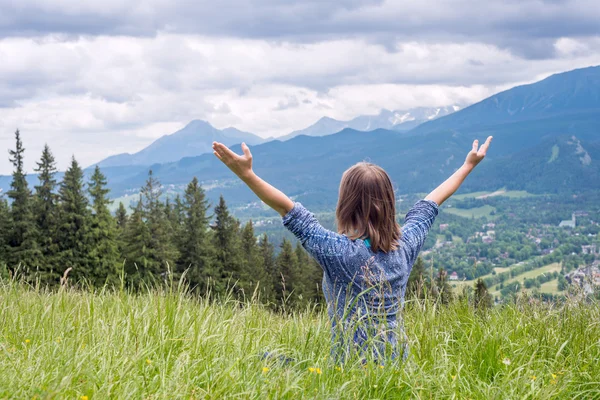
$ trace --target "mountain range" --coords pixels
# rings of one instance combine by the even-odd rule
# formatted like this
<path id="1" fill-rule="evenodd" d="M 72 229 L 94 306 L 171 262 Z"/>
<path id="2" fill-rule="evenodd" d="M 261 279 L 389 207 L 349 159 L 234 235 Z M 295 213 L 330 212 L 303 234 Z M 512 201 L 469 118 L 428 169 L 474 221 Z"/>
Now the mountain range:
<path id="1" fill-rule="evenodd" d="M 453 113 L 421 124 L 405 133 L 384 128 L 366 132 L 348 128 L 339 132 L 323 136 L 300 135 L 285 141 L 273 140 L 251 146 L 256 172 L 295 199 L 315 209 L 329 209 L 336 203 L 339 180 L 344 170 L 358 161 L 367 160 L 377 163 L 387 170 L 400 193 L 427 192 L 440 183 L 460 165 L 475 138 L 482 140 L 493 134 L 495 139 L 485 161 L 464 184 L 466 191 L 506 189 L 525 190 L 535 193 L 577 192 L 600 189 L 600 67 L 592 67 L 554 75 L 537 83 L 517 87 L 490 97 L 478 103 Z M 156 163 L 149 167 L 141 165 L 102 167 L 108 178 L 113 197 L 135 194 L 144 183 L 150 168 L 168 190 L 180 192 L 194 176 L 198 177 L 212 202 L 222 193 L 230 204 L 240 206 L 256 201 L 256 197 L 211 153 L 168 162 Z M 233 145 L 232 150 L 241 152 L 239 145 Z"/>
<path id="2" fill-rule="evenodd" d="M 287 140 L 300 135 L 315 136 L 322 136 L 339 132 L 347 128 L 360 131 L 372 131 L 378 129 L 382 129 L 402 131 L 407 131 L 425 122 L 439 118 L 450 114 L 459 110 L 460 106 L 455 105 L 447 107 L 431 108 L 421 107 L 403 111 L 393 111 L 382 109 L 378 115 L 366 115 L 360 116 L 348 121 L 342 121 L 327 117 L 323 117 L 314 124 L 304 129 L 295 131 L 277 139 L 281 140 Z"/>
<path id="3" fill-rule="evenodd" d="M 213 141 L 218 141 L 228 145 L 244 142 L 250 145 L 262 143 L 266 140 L 251 133 L 241 131 L 235 128 L 217 129 L 205 121 L 193 120 L 182 129 L 172 134 L 163 136 L 144 149 L 134 154 L 125 153 L 109 157 L 96 164 L 102 167 L 112 167 L 117 166 L 140 165 L 148 166 L 157 163 L 174 162 L 186 157 L 212 152 L 211 147 Z"/>

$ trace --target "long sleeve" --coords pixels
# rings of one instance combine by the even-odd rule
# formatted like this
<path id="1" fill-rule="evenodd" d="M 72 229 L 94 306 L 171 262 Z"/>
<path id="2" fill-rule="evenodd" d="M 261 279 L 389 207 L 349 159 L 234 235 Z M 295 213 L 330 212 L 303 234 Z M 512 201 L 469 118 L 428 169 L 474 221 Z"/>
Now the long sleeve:
<path id="1" fill-rule="evenodd" d="M 409 266 L 413 264 L 426 239 L 428 233 L 439 211 L 438 206 L 434 201 L 428 200 L 420 200 L 412 207 L 406 215 L 404 224 L 402 228 L 402 240 L 406 247 L 406 253 L 408 257 Z"/>
<path id="2" fill-rule="evenodd" d="M 300 203 L 296 202 L 292 210 L 287 213 L 283 218 L 283 225 L 295 235 L 309 254 L 315 258 L 324 269 L 326 270 L 332 258 L 336 258 L 343 254 L 344 250 L 348 245 L 349 238 L 326 229 L 318 222 L 314 215 L 305 208 Z"/>

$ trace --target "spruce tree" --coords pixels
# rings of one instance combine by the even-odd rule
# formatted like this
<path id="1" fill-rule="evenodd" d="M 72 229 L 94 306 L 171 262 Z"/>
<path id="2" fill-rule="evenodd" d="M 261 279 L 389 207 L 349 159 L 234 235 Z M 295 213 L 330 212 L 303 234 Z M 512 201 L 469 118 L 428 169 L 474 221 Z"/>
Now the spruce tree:
<path id="1" fill-rule="evenodd" d="M 475 284 L 474 299 L 474 304 L 475 308 L 480 309 L 486 309 L 492 307 L 492 297 L 489 293 L 486 285 L 484 281 L 479 277 Z"/>
<path id="2" fill-rule="evenodd" d="M 128 220 L 128 216 L 127 211 L 123 203 L 119 201 L 119 205 L 115 215 L 115 220 L 117 228 L 120 232 L 124 231 L 126 227 Z"/>
<path id="3" fill-rule="evenodd" d="M 115 222 L 116 231 L 117 247 L 119 256 L 120 264 L 122 265 L 126 262 L 124 253 L 125 243 L 125 233 L 129 217 L 128 216 L 127 211 L 123 203 L 119 201 L 119 205 L 115 214 L 114 220 Z"/>
<path id="4" fill-rule="evenodd" d="M 184 201 L 181 205 L 177 204 L 182 202 L 176 199 L 176 214 L 179 214 L 179 206 L 183 211 L 184 217 L 180 243 L 180 258 L 178 265 L 177 272 L 180 274 L 187 270 L 186 280 L 190 283 L 191 287 L 203 294 L 209 289 L 209 277 L 218 275 L 218 271 L 213 270 L 214 265 L 211 262 L 211 247 L 209 241 L 209 217 L 207 214 L 209 206 L 202 188 L 199 184 L 197 178 L 194 178 L 188 185 L 185 192 Z"/>
<path id="5" fill-rule="evenodd" d="M 262 299 L 266 302 L 272 302 L 276 301 L 275 290 L 276 281 L 279 279 L 276 269 L 275 260 L 275 253 L 273 244 L 269 242 L 267 234 L 263 234 L 260 238 L 258 245 L 258 251 L 262 268 L 265 274 L 265 280 L 260 283 L 262 290 Z"/>
<path id="6" fill-rule="evenodd" d="M 177 249 L 170 234 L 170 221 L 167 219 L 164 206 L 160 200 L 162 193 L 160 182 L 154 177 L 151 169 L 146 184 L 141 191 L 142 197 L 143 215 L 149 234 L 150 241 L 147 249 L 148 255 L 145 266 L 146 270 L 144 275 L 157 278 L 166 276 L 165 274 L 169 268 L 173 271 L 178 255 Z"/>
<path id="7" fill-rule="evenodd" d="M 123 255 L 125 259 L 125 270 L 129 281 L 136 287 L 145 282 L 151 281 L 153 279 L 147 267 L 150 250 L 149 249 L 151 240 L 149 231 L 144 219 L 143 203 L 140 194 L 140 198 L 130 217 L 123 233 Z"/>
<path id="8" fill-rule="evenodd" d="M 90 248 L 91 275 L 89 277 L 90 281 L 97 286 L 107 283 L 115 285 L 118 283 L 119 275 L 119 251 L 117 243 L 117 230 L 115 221 L 112 216 L 108 207 L 112 203 L 108 198 L 109 189 L 106 188 L 107 182 L 106 177 L 103 175 L 98 166 L 96 166 L 88 184 L 88 190 L 92 203 L 92 214 L 88 240 Z"/>
<path id="9" fill-rule="evenodd" d="M 253 296 L 255 291 L 259 294 L 261 299 L 266 300 L 265 295 L 270 289 L 262 287 L 269 284 L 270 279 L 269 275 L 264 266 L 253 227 L 252 221 L 248 221 L 241 231 L 241 256 L 242 260 L 239 279 L 239 285 L 244 292 L 245 296 L 249 298 Z"/>
<path id="10" fill-rule="evenodd" d="M 0 196 L 0 277 L 8 278 L 8 271 L 7 267 L 8 257 L 8 237 L 11 224 L 8 204 L 5 199 Z"/>
<path id="11" fill-rule="evenodd" d="M 407 297 L 411 298 L 415 298 L 424 299 L 428 293 L 427 282 L 427 274 L 425 270 L 425 266 L 423 261 L 421 257 L 418 257 L 411 270 L 408 281 L 407 286 Z"/>
<path id="12" fill-rule="evenodd" d="M 58 245 L 54 240 L 56 233 L 58 196 L 56 193 L 57 182 L 55 176 L 57 171 L 55 159 L 48 145 L 46 143 L 40 159 L 35 170 L 38 173 L 39 185 L 35 186 L 35 193 L 33 205 L 33 212 L 39 235 L 38 240 L 41 250 L 43 256 L 39 263 L 40 279 L 45 283 L 55 284 L 59 282 L 60 274 L 58 270 L 58 266 L 54 264 L 56 255 L 58 251 Z"/>
<path id="13" fill-rule="evenodd" d="M 88 201 L 84 188 L 83 171 L 73 156 L 70 166 L 65 173 L 59 189 L 59 208 L 56 239 L 58 247 L 57 267 L 61 273 L 68 268 L 74 268 L 68 276 L 75 281 L 91 278 L 93 269 L 90 258 L 89 234 L 91 219 L 91 214 L 88 208 Z"/>
<path id="14" fill-rule="evenodd" d="M 20 266 L 20 272 L 24 274 L 25 278 L 32 278 L 42 255 L 36 240 L 38 235 L 32 211 L 32 205 L 31 192 L 29 190 L 23 163 L 24 153 L 25 152 L 18 129 L 15 133 L 16 146 L 14 150 L 9 150 L 10 160 L 14 167 L 12 176 L 11 189 L 8 193 L 8 197 L 12 200 L 10 218 L 11 216 L 11 228 L 8 234 L 8 243 L 9 249 L 8 260 L 9 268 L 15 270 Z"/>
<path id="15" fill-rule="evenodd" d="M 437 275 L 435 279 L 435 285 L 437 289 L 438 299 L 442 304 L 449 304 L 453 300 L 453 296 L 452 289 L 448 281 L 447 273 L 444 268 L 440 268 Z"/>
<path id="16" fill-rule="evenodd" d="M 214 208 L 215 218 L 214 234 L 215 264 L 214 273 L 219 275 L 209 277 L 214 284 L 214 290 L 217 294 L 222 293 L 230 286 L 235 284 L 235 277 L 239 275 L 241 263 L 239 238 L 238 237 L 239 223 L 234 217 L 230 215 L 224 199 L 221 195 L 218 205 Z"/>
<path id="17" fill-rule="evenodd" d="M 295 283 L 296 287 L 296 293 L 300 296 L 302 303 L 306 303 L 310 302 L 317 303 L 322 301 L 322 280 L 323 276 L 322 269 L 318 263 L 309 255 L 298 241 L 295 248 L 295 253 L 297 261 L 297 269 L 298 277 Z"/>
<path id="18" fill-rule="evenodd" d="M 301 293 L 301 286 L 299 282 L 297 270 L 297 258 L 291 243 L 290 241 L 284 238 L 281 246 L 281 250 L 276 260 L 277 269 L 279 276 L 275 286 L 276 290 L 276 296 L 277 300 L 280 304 L 284 302 L 293 305 L 297 305 L 300 299 L 298 297 Z"/>

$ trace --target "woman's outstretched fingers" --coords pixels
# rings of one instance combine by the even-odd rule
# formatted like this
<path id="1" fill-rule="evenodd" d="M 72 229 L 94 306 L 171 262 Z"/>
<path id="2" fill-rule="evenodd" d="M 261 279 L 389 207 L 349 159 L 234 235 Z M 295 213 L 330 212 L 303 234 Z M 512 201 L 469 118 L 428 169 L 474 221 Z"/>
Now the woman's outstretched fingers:
<path id="1" fill-rule="evenodd" d="M 480 151 L 485 155 L 490 145 L 493 138 L 492 136 L 488 136 L 488 137 L 485 142 L 481 147 Z"/>
<path id="2" fill-rule="evenodd" d="M 246 157 L 251 158 L 252 156 L 252 155 L 248 146 L 244 143 L 241 144 L 241 145 L 243 152 Z"/>
<path id="3" fill-rule="evenodd" d="M 472 147 L 474 152 L 477 152 L 478 150 L 478 146 L 479 142 L 476 138 L 473 143 L 473 146 Z"/>

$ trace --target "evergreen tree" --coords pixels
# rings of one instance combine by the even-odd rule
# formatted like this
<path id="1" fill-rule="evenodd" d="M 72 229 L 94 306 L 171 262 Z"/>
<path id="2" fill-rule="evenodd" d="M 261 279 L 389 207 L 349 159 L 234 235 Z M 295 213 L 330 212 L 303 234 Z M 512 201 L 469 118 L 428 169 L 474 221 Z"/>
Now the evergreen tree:
<path id="1" fill-rule="evenodd" d="M 59 208 L 56 239 L 58 246 L 57 266 L 61 273 L 68 268 L 73 268 L 69 276 L 73 280 L 78 281 L 92 276 L 93 267 L 90 257 L 89 235 L 91 216 L 88 206 L 88 201 L 84 188 L 83 171 L 73 156 L 70 166 L 65 173 L 59 189 Z"/>
<path id="2" fill-rule="evenodd" d="M 175 215 L 179 214 L 178 208 L 181 208 L 184 214 L 183 227 L 181 230 L 180 251 L 180 258 L 177 271 L 180 274 L 187 270 L 186 280 L 190 283 L 190 285 L 201 293 L 205 293 L 209 288 L 209 278 L 218 275 L 218 271 L 214 270 L 214 266 L 211 262 L 211 248 L 209 244 L 209 217 L 207 214 L 209 206 L 202 188 L 199 184 L 197 178 L 194 178 L 188 185 L 186 189 L 183 204 L 178 196 L 175 205 Z"/>
<path id="3" fill-rule="evenodd" d="M 128 221 L 123 233 L 123 255 L 126 260 L 125 267 L 129 282 L 136 286 L 152 280 L 147 268 L 149 253 L 149 248 L 151 240 L 149 231 L 144 219 L 143 203 L 140 194 L 140 199 L 131 216 Z"/>
<path id="4" fill-rule="evenodd" d="M 121 201 L 118 208 L 116 212 L 115 219 L 116 225 L 119 232 L 123 232 L 125 230 L 128 220 L 128 215 L 125 207 L 123 203 Z"/>
<path id="5" fill-rule="evenodd" d="M 119 256 L 120 264 L 125 263 L 126 259 L 125 252 L 125 234 L 127 225 L 129 218 L 127 211 L 123 203 L 119 201 L 119 205 L 115 214 L 114 218 L 116 230 L 117 246 Z"/>
<path id="6" fill-rule="evenodd" d="M 4 198 L 0 197 L 0 277 L 8 278 L 7 264 L 8 258 L 8 237 L 9 231 L 11 224 L 8 204 Z"/>
<path id="7" fill-rule="evenodd" d="M 270 278 L 268 273 L 264 267 L 262 258 L 259 249 L 254 231 L 252 222 L 248 221 L 241 231 L 241 252 L 242 262 L 240 270 L 239 283 L 247 298 L 253 296 L 255 291 L 259 294 L 261 299 L 265 301 L 265 290 L 264 285 L 268 285 Z"/>
<path id="8" fill-rule="evenodd" d="M 418 257 L 416 261 L 413 266 L 409 276 L 407 287 L 407 297 L 411 298 L 415 298 L 424 299 L 427 295 L 428 289 L 427 280 L 427 276 L 424 263 L 421 257 Z"/>
<path id="9" fill-rule="evenodd" d="M 141 190 L 143 210 L 143 217 L 147 226 L 150 240 L 147 250 L 148 254 L 145 266 L 146 270 L 145 275 L 157 277 L 164 275 L 169 267 L 172 271 L 175 266 L 175 261 L 178 257 L 177 250 L 173 242 L 173 238 L 169 234 L 171 229 L 169 220 L 167 219 L 164 206 L 160 200 L 162 193 L 160 182 L 154 177 L 151 169 L 146 184 Z"/>
<path id="10" fill-rule="evenodd" d="M 298 279 L 296 283 L 296 289 L 301 298 L 303 303 L 313 302 L 314 303 L 322 302 L 322 282 L 323 274 L 322 269 L 316 260 L 314 260 L 298 242 L 295 248 L 295 253 L 297 261 Z"/>
<path id="11" fill-rule="evenodd" d="M 97 165 L 88 185 L 88 189 L 92 204 L 92 214 L 88 240 L 90 247 L 90 252 L 89 256 L 92 269 L 90 279 L 95 285 L 99 286 L 105 283 L 117 285 L 119 277 L 119 251 L 117 243 L 117 232 L 116 224 L 108 208 L 111 203 L 108 197 L 109 190 L 106 188 L 107 182 L 106 178 Z"/>
<path id="12" fill-rule="evenodd" d="M 215 254 L 215 264 L 214 273 L 219 275 L 211 276 L 211 282 L 214 282 L 214 289 L 217 294 L 222 292 L 230 285 L 236 284 L 235 277 L 239 276 L 241 264 L 240 249 L 240 245 L 238 236 L 239 224 L 237 220 L 230 215 L 224 199 L 221 195 L 218 205 L 215 208 L 214 244 Z"/>
<path id="13" fill-rule="evenodd" d="M 19 131 L 17 130 L 15 134 L 16 145 L 15 150 L 9 150 L 10 160 L 14 167 L 12 176 L 11 189 L 8 193 L 8 197 L 12 200 L 11 209 L 11 219 L 12 225 L 8 235 L 8 240 L 9 252 L 8 259 L 9 268 L 16 269 L 19 265 L 24 272 L 26 278 L 31 278 L 35 271 L 41 257 L 41 253 L 36 239 L 38 235 L 32 211 L 31 196 L 27 181 L 23 163 L 24 150 Z"/>
<path id="14" fill-rule="evenodd" d="M 279 303 L 287 302 L 292 305 L 296 305 L 299 303 L 298 294 L 296 290 L 300 291 L 302 287 L 298 284 L 297 259 L 290 240 L 284 239 L 281 245 L 281 250 L 276 260 L 277 269 L 279 276 L 275 286 L 276 290 L 276 298 Z"/>
<path id="15" fill-rule="evenodd" d="M 56 193 L 57 182 L 55 176 L 57 171 L 55 159 L 47 143 L 44 147 L 40 161 L 36 163 L 35 171 L 38 172 L 39 185 L 35 186 L 35 193 L 33 207 L 33 212 L 39 235 L 38 240 L 43 257 L 40 259 L 39 268 L 41 281 L 45 283 L 58 283 L 60 278 L 60 274 L 57 267 L 53 262 L 58 251 L 58 246 L 54 239 L 56 233 L 58 196 Z"/>
<path id="16" fill-rule="evenodd" d="M 440 268 L 436 277 L 435 280 L 436 291 L 438 296 L 437 299 L 443 304 L 449 304 L 453 299 L 453 295 L 451 287 L 448 281 L 448 275 L 444 268 Z"/>
<path id="17" fill-rule="evenodd" d="M 474 300 L 474 304 L 477 309 L 486 309 L 492 307 L 492 297 L 489 293 L 486 285 L 484 281 L 480 278 L 475 282 Z"/>
<path id="18" fill-rule="evenodd" d="M 262 268 L 265 274 L 265 280 L 260 283 L 262 290 L 262 299 L 266 302 L 273 302 L 276 300 L 275 293 L 275 285 L 279 278 L 276 269 L 274 248 L 273 244 L 269 242 L 267 234 L 263 234 L 260 239 L 258 245 L 258 251 Z"/>

